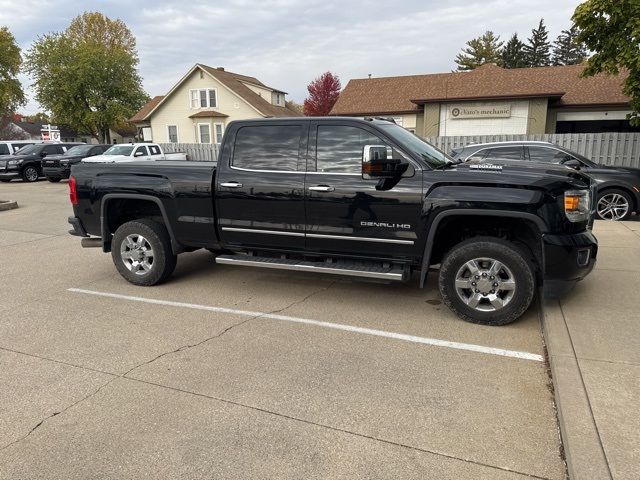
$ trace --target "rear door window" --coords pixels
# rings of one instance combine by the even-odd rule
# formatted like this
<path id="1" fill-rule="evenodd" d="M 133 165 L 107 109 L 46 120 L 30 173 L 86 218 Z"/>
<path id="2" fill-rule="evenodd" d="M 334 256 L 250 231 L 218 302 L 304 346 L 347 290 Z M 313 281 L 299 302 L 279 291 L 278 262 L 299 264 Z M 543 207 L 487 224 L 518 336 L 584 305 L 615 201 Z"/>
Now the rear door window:
<path id="1" fill-rule="evenodd" d="M 297 171 L 298 167 L 302 128 L 302 125 L 258 125 L 242 127 L 236 133 L 232 163 L 232 167 L 253 170 Z"/>
<path id="2" fill-rule="evenodd" d="M 528 146 L 530 160 L 545 163 L 559 163 L 565 160 L 568 154 L 560 150 L 554 148 L 544 147 L 540 147 Z"/>
<path id="3" fill-rule="evenodd" d="M 0 144 L 0 155 L 7 155 L 11 153 L 7 144 Z"/>
<path id="4" fill-rule="evenodd" d="M 160 148 L 156 145 L 152 145 L 148 146 L 150 153 L 150 155 L 160 155 L 161 153 Z"/>

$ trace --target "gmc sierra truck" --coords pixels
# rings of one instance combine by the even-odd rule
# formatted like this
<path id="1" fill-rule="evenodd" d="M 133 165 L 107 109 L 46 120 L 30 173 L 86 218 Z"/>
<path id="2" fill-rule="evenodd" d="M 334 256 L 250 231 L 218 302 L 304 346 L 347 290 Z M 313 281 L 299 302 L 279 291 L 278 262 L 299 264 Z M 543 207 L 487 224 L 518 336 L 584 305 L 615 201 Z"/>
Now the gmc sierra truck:
<path id="1" fill-rule="evenodd" d="M 167 279 L 175 268 L 178 254 L 204 248 L 214 252 L 216 263 L 343 275 L 407 282 L 414 274 L 421 288 L 430 269 L 437 270 L 439 289 L 445 303 L 463 320 L 488 325 L 504 325 L 517 319 L 528 309 L 539 286 L 556 289 L 581 281 L 594 267 L 598 243 L 591 231 L 594 208 L 590 179 L 579 171 L 563 166 L 504 160 L 499 164 L 455 163 L 450 157 L 391 121 L 378 118 L 317 118 L 265 119 L 231 122 L 225 131 L 218 162 L 177 162 L 81 163 L 73 166 L 69 186 L 74 215 L 68 219 L 83 246 L 97 246 L 110 253 L 117 269 L 126 280 L 137 285 L 154 285 Z"/>

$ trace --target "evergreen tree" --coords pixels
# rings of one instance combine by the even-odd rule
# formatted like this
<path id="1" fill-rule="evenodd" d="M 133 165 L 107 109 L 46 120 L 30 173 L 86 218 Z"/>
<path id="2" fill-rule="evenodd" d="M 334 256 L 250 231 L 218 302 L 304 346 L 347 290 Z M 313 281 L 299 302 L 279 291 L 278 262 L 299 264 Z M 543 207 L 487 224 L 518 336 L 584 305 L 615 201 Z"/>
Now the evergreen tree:
<path id="1" fill-rule="evenodd" d="M 507 43 L 502 51 L 502 66 L 505 68 L 520 68 L 528 66 L 527 60 L 524 49 L 525 45 L 518 37 L 516 33 L 514 33 Z"/>
<path id="2" fill-rule="evenodd" d="M 455 61 L 458 64 L 457 71 L 467 71 L 472 70 L 484 64 L 491 63 L 502 64 L 501 54 L 501 50 L 504 43 L 500 41 L 500 37 L 495 35 L 492 31 L 487 31 L 481 36 L 466 42 L 467 47 L 463 48 L 461 53 L 457 55 Z"/>
<path id="3" fill-rule="evenodd" d="M 541 19 L 537 28 L 532 29 L 532 34 L 524 48 L 525 53 L 528 66 L 531 67 L 547 66 L 551 64 L 550 57 L 550 43 L 548 39 L 548 32 L 543 19 Z"/>
<path id="4" fill-rule="evenodd" d="M 573 65 L 582 63 L 587 58 L 587 50 L 584 44 L 577 39 L 579 31 L 576 25 L 574 25 L 568 30 L 563 30 L 554 43 L 553 50 L 553 65 Z"/>

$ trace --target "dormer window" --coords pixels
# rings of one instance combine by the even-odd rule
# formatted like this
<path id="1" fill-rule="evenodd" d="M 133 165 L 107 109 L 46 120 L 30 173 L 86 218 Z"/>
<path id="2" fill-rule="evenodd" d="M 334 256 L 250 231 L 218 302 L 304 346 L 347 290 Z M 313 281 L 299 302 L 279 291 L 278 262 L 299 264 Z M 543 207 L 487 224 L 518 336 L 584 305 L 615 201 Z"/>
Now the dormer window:
<path id="1" fill-rule="evenodd" d="M 285 106 L 285 97 L 284 93 L 272 91 L 272 104 L 274 105 L 281 106 Z"/>
<path id="2" fill-rule="evenodd" d="M 190 92 L 190 106 L 192 109 L 207 108 L 217 108 L 217 93 L 215 89 L 191 89 Z"/>

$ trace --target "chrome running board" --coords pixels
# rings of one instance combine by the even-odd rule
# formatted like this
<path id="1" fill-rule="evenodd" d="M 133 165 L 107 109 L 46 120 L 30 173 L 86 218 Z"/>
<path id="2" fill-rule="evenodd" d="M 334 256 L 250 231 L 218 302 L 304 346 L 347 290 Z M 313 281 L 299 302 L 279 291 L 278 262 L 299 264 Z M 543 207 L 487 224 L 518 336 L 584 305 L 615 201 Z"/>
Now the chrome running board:
<path id="1" fill-rule="evenodd" d="M 322 273 L 396 281 L 402 281 L 407 278 L 406 271 L 402 266 L 394 265 L 387 267 L 374 267 L 346 263 L 344 262 L 334 264 L 326 263 L 265 257 L 259 257 L 244 255 L 221 255 L 215 258 L 216 263 L 222 264 L 276 269 Z"/>

